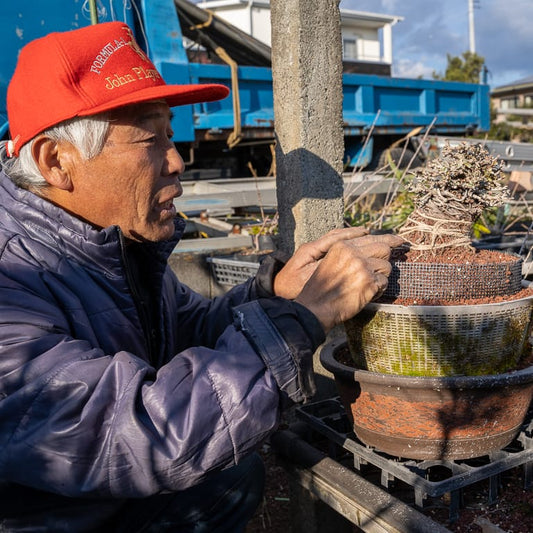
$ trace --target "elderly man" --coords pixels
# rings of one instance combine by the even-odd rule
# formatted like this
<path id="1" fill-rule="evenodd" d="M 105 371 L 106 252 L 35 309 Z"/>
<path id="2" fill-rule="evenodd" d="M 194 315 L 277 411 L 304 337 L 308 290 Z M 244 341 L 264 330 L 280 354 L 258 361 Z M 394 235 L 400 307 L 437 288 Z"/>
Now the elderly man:
<path id="1" fill-rule="evenodd" d="M 0 499 L 1 531 L 160 531 L 242 532 L 262 496 L 263 466 L 254 451 L 276 428 L 282 409 L 313 395 L 312 355 L 332 327 L 355 314 L 387 286 L 390 248 L 402 242 L 394 236 L 370 237 L 359 229 L 334 230 L 315 242 L 302 246 L 284 266 L 271 257 L 263 263 L 257 277 L 214 300 L 205 299 L 180 283 L 165 261 L 182 234 L 184 222 L 177 218 L 172 200 L 182 193 L 180 178 L 185 166 L 172 141 L 170 107 L 225 98 L 228 88 L 217 85 L 167 85 L 134 40 L 130 28 L 118 21 L 46 36 L 24 47 L 7 93 L 11 140 L 7 142 L 0 178 Z"/>

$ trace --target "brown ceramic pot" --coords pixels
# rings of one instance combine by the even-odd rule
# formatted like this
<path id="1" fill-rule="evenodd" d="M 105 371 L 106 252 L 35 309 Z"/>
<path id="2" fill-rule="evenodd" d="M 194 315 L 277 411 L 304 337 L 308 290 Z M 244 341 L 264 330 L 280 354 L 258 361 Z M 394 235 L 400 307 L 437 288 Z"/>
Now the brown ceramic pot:
<path id="1" fill-rule="evenodd" d="M 350 358 L 345 338 L 325 344 L 320 354 L 320 361 L 326 369 L 333 373 L 341 400 L 352 422 L 355 434 L 365 444 L 394 456 L 413 459 L 436 460 L 467 459 L 487 455 L 508 445 L 518 434 L 526 416 L 533 394 L 533 367 L 497 375 L 442 377 L 413 377 L 378 373 L 360 370 L 339 361 Z"/>

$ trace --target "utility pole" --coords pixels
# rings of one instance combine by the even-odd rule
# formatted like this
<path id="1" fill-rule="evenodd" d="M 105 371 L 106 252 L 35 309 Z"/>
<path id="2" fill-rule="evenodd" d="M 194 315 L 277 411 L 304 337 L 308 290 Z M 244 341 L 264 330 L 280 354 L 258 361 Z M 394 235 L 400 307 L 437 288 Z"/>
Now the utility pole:
<path id="1" fill-rule="evenodd" d="M 476 0 L 468 0 L 468 4 L 469 26 L 469 45 L 470 43 L 469 49 L 472 54 L 476 54 L 475 39 L 475 34 L 474 15 L 474 11 Z"/>

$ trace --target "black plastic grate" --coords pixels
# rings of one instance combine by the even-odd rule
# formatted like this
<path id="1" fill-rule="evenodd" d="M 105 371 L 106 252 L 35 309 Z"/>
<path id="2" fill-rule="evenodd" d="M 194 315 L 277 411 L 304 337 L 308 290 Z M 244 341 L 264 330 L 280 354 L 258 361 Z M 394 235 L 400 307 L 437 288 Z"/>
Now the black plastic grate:
<path id="1" fill-rule="evenodd" d="M 496 503 L 498 496 L 499 474 L 522 465 L 524 472 L 524 488 L 529 489 L 533 484 L 533 420 L 525 423 L 516 439 L 504 449 L 474 460 L 430 460 L 420 461 L 389 456 L 359 442 L 351 429 L 350 424 L 341 402 L 337 399 L 329 399 L 305 405 L 296 409 L 296 416 L 311 428 L 326 438 L 328 442 L 342 448 L 353 455 L 353 467 L 360 472 L 362 465 L 371 464 L 381 472 L 381 485 L 388 489 L 391 482 L 397 479 L 411 487 L 414 492 L 414 501 L 416 506 L 423 509 L 425 500 L 429 497 L 434 498 L 449 494 L 449 518 L 452 523 L 458 518 L 462 499 L 462 490 L 470 485 L 485 480 L 489 481 L 488 504 Z M 334 448 L 330 445 L 329 454 L 334 455 Z M 444 478 L 435 481 L 435 477 Z M 438 470 L 438 476 L 433 475 Z"/>

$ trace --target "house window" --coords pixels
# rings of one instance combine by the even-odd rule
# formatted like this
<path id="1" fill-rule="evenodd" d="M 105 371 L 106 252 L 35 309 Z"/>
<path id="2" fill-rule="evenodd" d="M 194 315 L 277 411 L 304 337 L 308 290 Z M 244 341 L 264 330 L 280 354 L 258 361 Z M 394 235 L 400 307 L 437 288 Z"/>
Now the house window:
<path id="1" fill-rule="evenodd" d="M 348 61 L 352 60 L 356 60 L 358 56 L 357 51 L 357 40 L 353 38 L 348 39 L 343 39 L 343 58 Z"/>
<path id="2" fill-rule="evenodd" d="M 501 100 L 501 108 L 504 109 L 517 108 L 519 105 L 518 100 L 519 99 L 515 96 L 509 98 L 505 98 Z"/>

